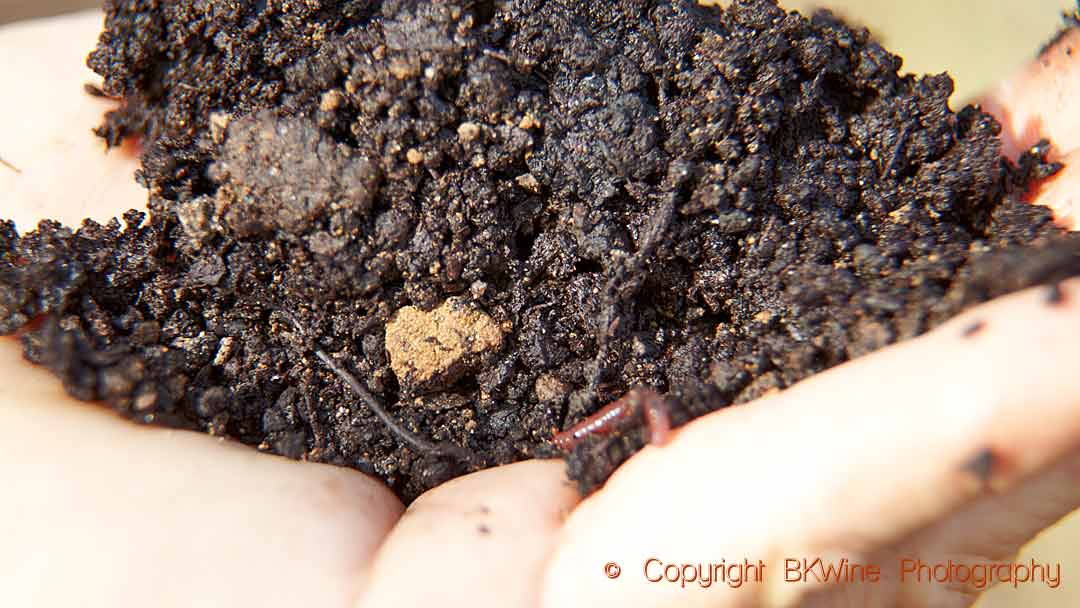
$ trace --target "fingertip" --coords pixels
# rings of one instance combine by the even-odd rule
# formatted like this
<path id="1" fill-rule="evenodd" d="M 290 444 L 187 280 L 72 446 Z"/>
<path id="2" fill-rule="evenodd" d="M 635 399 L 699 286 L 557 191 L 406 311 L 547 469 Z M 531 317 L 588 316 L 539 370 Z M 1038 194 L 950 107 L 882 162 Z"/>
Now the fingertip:
<path id="1" fill-rule="evenodd" d="M 139 162 L 130 149 L 107 152 L 104 142 L 91 131 L 102 123 L 104 113 L 116 107 L 117 101 L 88 94 L 83 85 L 101 80 L 86 65 L 86 55 L 94 48 L 103 23 L 100 9 L 55 17 L 0 26 L 0 81 L 6 84 L 0 99 L 0 115 L 5 117 L 3 137 L 0 141 L 0 192 L 4 192 L 4 218 L 13 220 L 22 232 L 33 228 L 42 218 L 56 219 L 72 227 L 88 217 L 103 223 L 131 208 L 145 209 L 148 194 L 133 178 Z"/>
<path id="2" fill-rule="evenodd" d="M 1003 151 L 1006 156 L 1014 159 L 1041 139 L 1052 141 L 1051 158 L 1055 159 L 1080 146 L 1080 28 L 1074 27 L 1064 33 L 1023 68 L 977 100 L 980 106 L 998 119 L 1002 126 Z"/>
<path id="3" fill-rule="evenodd" d="M 1046 206 L 1053 211 L 1055 222 L 1067 230 L 1076 230 L 1080 229 L 1080 181 L 1080 149 L 1075 149 L 1060 159 L 1064 166 L 1058 173 L 1036 184 L 1028 195 L 1028 200 L 1033 203 Z"/>
<path id="4" fill-rule="evenodd" d="M 4 499 L 0 501 L 0 537 L 16 551 L 0 551 L 0 571 L 8 575 L 0 591 L 0 605 L 84 605 L 87 597 L 111 598 L 114 605 L 149 605 L 162 598 L 189 598 L 192 604 L 286 606 L 309 602 L 318 605 L 344 605 L 354 597 L 370 559 L 402 511 L 402 504 L 381 481 L 346 468 L 293 461 L 200 433 L 137 425 L 96 404 L 74 401 L 45 369 L 23 362 L 15 340 L 0 340 L 0 479 L 4 480 Z M 266 572 L 288 572 L 288 576 L 267 581 Z M 51 584 L 56 577 L 64 578 L 65 585 Z M 47 569 L 27 566 L 47 563 Z"/>
<path id="5" fill-rule="evenodd" d="M 559 550 L 549 567 L 547 606 L 565 605 L 574 599 L 611 604 L 634 601 L 647 605 L 707 605 L 728 593 L 753 598 L 754 589 L 685 589 L 675 585 L 651 584 L 642 577 L 642 566 L 651 556 L 683 562 L 771 558 L 786 550 L 787 555 L 817 556 L 832 551 L 866 553 L 898 541 L 981 495 L 988 481 L 1004 491 L 1080 445 L 1080 392 L 1073 379 L 1080 376 L 1080 354 L 1074 337 L 1080 334 L 1080 279 L 1055 286 L 1035 288 L 977 307 L 922 337 L 883 350 L 818 375 L 786 391 L 746 405 L 724 409 L 686 424 L 666 447 L 646 449 L 624 464 L 601 490 L 576 509 L 565 526 Z M 600 569 L 607 560 L 635 570 L 635 576 L 606 581 Z"/>
<path id="6" fill-rule="evenodd" d="M 566 515 L 580 499 L 566 478 L 564 462 L 535 460 L 483 470 L 436 487 L 415 500 L 380 550 L 372 571 L 371 584 L 356 605 L 366 607 L 440 605 L 469 605 L 477 608 L 534 605 L 541 591 L 543 567 L 554 548 Z M 414 585 L 416 571 L 424 573 L 424 585 Z"/>

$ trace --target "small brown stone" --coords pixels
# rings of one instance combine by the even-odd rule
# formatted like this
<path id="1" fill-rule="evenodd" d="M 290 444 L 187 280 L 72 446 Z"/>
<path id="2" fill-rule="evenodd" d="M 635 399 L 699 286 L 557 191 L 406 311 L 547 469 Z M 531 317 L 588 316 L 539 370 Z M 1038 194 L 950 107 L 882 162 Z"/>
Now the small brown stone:
<path id="1" fill-rule="evenodd" d="M 158 395 L 156 390 L 148 385 L 143 385 L 136 391 L 133 405 L 134 409 L 141 412 L 149 409 L 157 403 Z"/>
<path id="2" fill-rule="evenodd" d="M 386 348 L 389 354 L 391 368 L 402 385 L 417 392 L 424 392 L 446 386 L 472 370 L 484 354 L 500 349 L 506 329 L 481 310 L 472 306 L 463 298 L 451 298 L 429 313 L 411 305 L 400 309 L 386 327 Z"/>
<path id="3" fill-rule="evenodd" d="M 530 114 L 526 114 L 519 124 L 518 127 L 524 130 L 527 130 L 539 127 L 541 126 L 541 123 L 534 117 Z"/>
<path id="4" fill-rule="evenodd" d="M 328 112 L 335 110 L 340 107 L 345 98 L 339 90 L 329 90 L 322 95 L 319 108 L 321 111 Z"/>
<path id="5" fill-rule="evenodd" d="M 226 130 L 231 120 L 231 116 L 227 113 L 221 112 L 215 112 L 210 114 L 209 119 L 211 137 L 215 143 L 221 143 L 224 139 Z"/>
<path id="6" fill-rule="evenodd" d="M 400 80 L 407 80 L 419 74 L 419 66 L 416 64 L 404 59 L 399 59 L 395 58 L 389 62 L 388 70 L 393 77 Z"/>
<path id="7" fill-rule="evenodd" d="M 479 125 L 473 122 L 464 122 L 459 125 L 457 132 L 459 137 L 462 142 L 470 142 L 476 140 L 480 133 L 480 129 Z"/>
<path id="8" fill-rule="evenodd" d="M 569 391 L 569 387 L 555 376 L 548 374 L 543 374 L 535 380 L 534 388 L 537 400 L 542 403 L 555 400 L 560 399 Z"/>
<path id="9" fill-rule="evenodd" d="M 219 343 L 218 348 L 213 361 L 213 365 L 220 366 L 227 362 L 233 351 L 235 342 L 235 338 L 230 336 L 223 337 Z"/>
<path id="10" fill-rule="evenodd" d="M 540 191 L 540 185 L 537 179 L 531 173 L 527 173 L 519 176 L 515 179 L 516 183 L 521 187 L 535 193 Z"/>

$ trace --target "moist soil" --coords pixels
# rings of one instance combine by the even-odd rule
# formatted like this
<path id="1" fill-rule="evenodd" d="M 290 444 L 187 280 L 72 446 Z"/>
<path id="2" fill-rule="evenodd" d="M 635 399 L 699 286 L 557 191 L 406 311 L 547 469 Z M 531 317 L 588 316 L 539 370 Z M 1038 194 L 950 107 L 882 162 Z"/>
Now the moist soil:
<path id="1" fill-rule="evenodd" d="M 1055 227 L 1049 211 L 1018 200 L 1028 183 L 1057 171 L 1038 146 L 1020 159 L 1002 160 L 996 121 L 976 108 L 949 109 L 950 77 L 897 75 L 902 60 L 826 12 L 807 17 L 783 11 L 772 0 L 736 0 L 727 8 L 638 0 L 599 2 L 206 1 L 196 2 L 107 1 L 105 28 L 88 64 L 104 77 L 104 93 L 122 100 L 97 131 L 109 144 L 140 137 L 144 153 L 138 179 L 149 188 L 149 214 L 132 211 L 104 226 L 87 220 L 78 230 L 47 221 L 23 236 L 10 221 L 0 226 L 0 332 L 19 335 L 28 359 L 52 369 L 75 398 L 97 400 L 136 421 L 210 432 L 277 454 L 356 468 L 385 480 L 405 501 L 448 479 L 476 469 L 556 453 L 551 437 L 638 385 L 665 393 L 674 424 L 776 391 L 837 364 L 925 332 L 974 304 L 1015 290 L 1080 274 L 1080 237 Z M 640 418 L 630 417 L 611 434 L 590 438 L 567 454 L 571 474 L 585 492 L 595 488 L 647 439 Z M 326 361 L 349 373 L 390 416 L 424 442 L 403 441 Z"/>

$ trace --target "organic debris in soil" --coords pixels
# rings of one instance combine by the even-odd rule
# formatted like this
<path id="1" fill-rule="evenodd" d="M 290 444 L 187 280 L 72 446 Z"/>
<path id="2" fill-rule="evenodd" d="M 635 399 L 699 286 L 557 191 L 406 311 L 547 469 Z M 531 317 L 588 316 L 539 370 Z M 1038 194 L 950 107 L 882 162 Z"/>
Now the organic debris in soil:
<path id="1" fill-rule="evenodd" d="M 124 100 L 98 131 L 111 143 L 141 135 L 145 152 L 139 177 L 150 190 L 149 217 L 134 211 L 104 226 L 89 221 L 76 231 L 48 221 L 22 237 L 9 222 L 0 233 L 0 332 L 21 332 L 27 358 L 50 368 L 77 398 L 99 400 L 137 421 L 204 430 L 290 457 L 350 466 L 379 476 L 406 500 L 467 470 L 553 453 L 550 437 L 639 384 L 667 393 L 676 423 L 777 390 L 845 361 L 926 331 L 969 306 L 1024 287 L 1080 274 L 1080 239 L 1054 226 L 1049 211 L 1017 201 L 1023 186 L 1056 170 L 1036 148 L 1014 165 L 1001 159 L 997 122 L 973 107 L 951 112 L 949 76 L 898 76 L 901 60 L 826 12 L 808 19 L 765 0 L 735 0 L 726 10 L 679 1 L 417 3 L 400 1 L 141 2 L 106 1 L 106 29 L 88 63 L 105 78 L 104 93 Z M 629 423 L 620 434 L 584 442 L 569 457 L 571 474 L 587 492 L 642 445 L 643 432 Z M 403 443 L 318 357 L 319 351 L 352 375 L 410 432 L 436 443 L 467 447 L 477 460 L 458 459 Z"/>

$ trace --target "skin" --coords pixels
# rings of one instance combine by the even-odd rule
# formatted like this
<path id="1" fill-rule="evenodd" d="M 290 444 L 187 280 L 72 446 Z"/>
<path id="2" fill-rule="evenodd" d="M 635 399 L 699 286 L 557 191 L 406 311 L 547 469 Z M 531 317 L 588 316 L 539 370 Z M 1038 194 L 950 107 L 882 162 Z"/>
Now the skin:
<path id="1" fill-rule="evenodd" d="M 1032 536 L 1080 506 L 1080 329 L 1080 279 L 1062 283 L 1064 302 L 1049 307 L 1045 288 L 1029 290 L 975 308 L 930 334 L 853 361 L 751 405 L 722 410 L 678 429 L 663 448 L 648 447 L 616 472 L 604 489 L 582 502 L 566 479 L 561 461 L 531 461 L 485 471 L 442 484 L 405 509 L 381 483 L 358 472 L 274 457 L 206 435 L 135 426 L 96 406 L 71 400 L 49 374 L 22 361 L 15 340 L 0 340 L 0 542 L 0 605 L 68 606 L 393 606 L 747 606 L 967 606 L 976 591 L 952 586 L 900 584 L 890 577 L 875 585 L 832 585 L 825 591 L 781 581 L 784 556 L 843 558 L 887 566 L 902 556 L 973 563 L 1010 558 Z M 80 66 L 101 25 L 98 14 L 0 28 L 0 82 L 17 83 L 0 100 L 6 123 L 0 155 L 22 173 L 0 166 L 3 212 L 25 228 L 43 216 L 73 223 L 88 215 L 100 220 L 145 203 L 145 193 L 129 181 L 137 162 L 128 151 L 109 152 L 88 131 L 111 102 L 84 95 L 81 84 L 95 78 Z M 1055 136 L 1061 158 L 1071 159 L 1080 145 L 1080 112 L 1070 110 L 1080 78 L 1062 51 L 1057 60 L 1034 68 L 983 101 L 1006 119 L 1004 137 L 1013 151 L 1034 143 L 1035 135 Z M 767 561 L 769 574 L 762 584 L 704 589 L 646 582 L 640 569 L 649 555 L 668 562 Z M 1062 207 L 1077 190 L 1077 172 L 1068 170 L 1032 195 Z M 988 449 L 993 456 L 985 483 L 971 464 Z M 1036 131 L 1014 128 L 1021 116 L 1043 116 Z M 602 574 L 606 562 L 620 562 L 623 576 L 613 581 Z M 964 335 L 976 321 L 983 325 L 973 336 Z"/>

